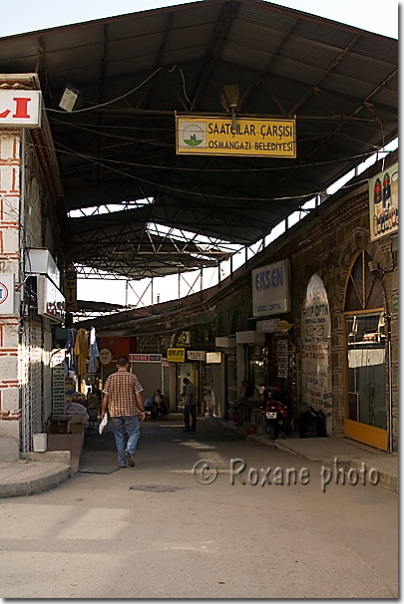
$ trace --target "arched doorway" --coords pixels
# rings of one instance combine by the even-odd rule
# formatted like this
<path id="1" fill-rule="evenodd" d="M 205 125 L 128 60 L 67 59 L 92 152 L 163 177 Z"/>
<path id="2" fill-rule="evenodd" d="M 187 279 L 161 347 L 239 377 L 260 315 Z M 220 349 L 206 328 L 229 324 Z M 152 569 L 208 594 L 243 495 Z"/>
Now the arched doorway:
<path id="1" fill-rule="evenodd" d="M 369 269 L 370 256 L 363 250 L 356 256 L 346 281 L 344 315 L 346 356 L 345 369 L 346 373 L 345 386 L 345 409 L 344 432 L 347 437 L 384 450 L 388 449 L 387 382 L 386 377 L 387 341 L 385 325 L 384 293 L 382 283 Z"/>

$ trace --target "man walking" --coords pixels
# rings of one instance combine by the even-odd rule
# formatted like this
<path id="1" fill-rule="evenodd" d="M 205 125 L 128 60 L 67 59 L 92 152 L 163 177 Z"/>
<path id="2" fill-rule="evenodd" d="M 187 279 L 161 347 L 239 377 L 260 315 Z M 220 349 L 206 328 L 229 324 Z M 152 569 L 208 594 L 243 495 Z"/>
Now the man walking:
<path id="1" fill-rule="evenodd" d="M 107 411 L 107 408 L 112 421 L 118 456 L 118 464 L 120 468 L 125 468 L 128 464 L 131 468 L 135 465 L 134 456 L 136 446 L 140 436 L 139 412 L 141 421 L 145 420 L 145 410 L 141 393 L 143 389 L 136 375 L 132 374 L 128 372 L 129 363 L 128 358 L 124 356 L 120 356 L 117 361 L 117 371 L 109 376 L 106 381 L 103 390 L 104 394 L 102 406 L 102 419 Z M 128 441 L 125 450 L 125 431 L 128 435 Z"/>
<path id="2" fill-rule="evenodd" d="M 184 378 L 183 382 L 185 386 L 184 416 L 185 430 L 183 430 L 187 432 L 196 430 L 197 407 L 196 394 L 196 387 L 188 378 Z M 191 429 L 190 427 L 190 414 L 192 418 Z"/>

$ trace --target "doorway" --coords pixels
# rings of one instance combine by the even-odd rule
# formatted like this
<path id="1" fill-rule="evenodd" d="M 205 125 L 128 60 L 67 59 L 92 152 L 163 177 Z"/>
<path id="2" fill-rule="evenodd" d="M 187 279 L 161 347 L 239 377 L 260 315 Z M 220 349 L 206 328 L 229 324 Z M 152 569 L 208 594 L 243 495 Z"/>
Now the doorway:
<path id="1" fill-rule="evenodd" d="M 386 366 L 388 351 L 385 325 L 384 292 L 380 280 L 369 270 L 368 263 L 372 260 L 365 251 L 361 251 L 354 260 L 346 284 L 344 316 L 346 358 L 345 375 L 345 409 L 344 432 L 347 437 L 383 450 L 388 450 L 388 434 L 387 391 Z"/>

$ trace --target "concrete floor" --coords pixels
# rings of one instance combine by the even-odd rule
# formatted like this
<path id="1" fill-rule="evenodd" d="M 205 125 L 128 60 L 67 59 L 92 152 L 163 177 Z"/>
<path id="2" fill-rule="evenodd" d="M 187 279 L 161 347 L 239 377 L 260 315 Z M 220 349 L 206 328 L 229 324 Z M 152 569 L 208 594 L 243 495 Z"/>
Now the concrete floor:
<path id="1" fill-rule="evenodd" d="M 320 487 L 321 463 L 302 459 L 286 452 L 246 441 L 237 433 L 201 420 L 196 433 L 183 433 L 181 421 L 143 423 L 135 467 L 104 474 L 80 473 L 56 489 L 45 493 L 0 501 L 2 578 L 1 597 L 6 598 L 297 598 L 390 598 L 398 595 L 398 499 L 395 494 L 370 485 L 336 485 L 332 480 L 324 494 Z M 80 468 L 115 469 L 117 461 L 112 433 L 108 429 L 101 435 L 86 435 Z M 196 462 L 206 459 L 220 471 L 212 484 L 199 484 L 191 470 Z M 230 459 L 242 458 L 247 466 L 242 475 L 244 486 L 236 476 L 231 484 Z M 304 466 L 308 484 L 285 485 L 286 471 L 300 471 Z M 284 484 L 273 484 L 275 467 L 280 468 L 275 474 L 279 482 L 283 471 Z M 205 468 L 199 480 L 209 481 L 209 471 Z"/>

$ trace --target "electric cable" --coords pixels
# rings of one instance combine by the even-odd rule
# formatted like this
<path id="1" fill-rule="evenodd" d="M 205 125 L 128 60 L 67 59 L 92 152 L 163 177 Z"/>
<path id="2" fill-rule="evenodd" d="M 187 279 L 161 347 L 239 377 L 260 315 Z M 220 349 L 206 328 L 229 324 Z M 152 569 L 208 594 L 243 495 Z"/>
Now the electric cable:
<path id="1" fill-rule="evenodd" d="M 98 160 L 89 157 L 78 152 L 72 152 L 76 155 L 85 159 L 98 166 L 136 181 L 151 185 L 157 187 L 159 191 L 163 190 L 180 194 L 186 198 L 188 191 L 159 183 L 154 182 L 109 166 Z M 262 201 L 266 202 L 273 201 L 290 201 L 298 199 L 303 199 L 315 197 L 317 195 L 321 195 L 326 194 L 326 190 L 322 189 L 314 192 L 300 194 L 292 196 L 268 197 L 263 198 L 254 196 L 254 201 Z M 216 200 L 251 202 L 251 197 L 225 196 L 206 193 L 201 193 L 197 191 L 192 191 L 193 196 L 208 198 Z M 357 186 L 365 182 L 368 182 L 369 178 L 362 181 L 357 182 L 346 185 L 340 188 L 348 188 L 353 186 Z M 327 188 L 328 188 L 333 185 L 328 185 Z"/>
<path id="2" fill-rule="evenodd" d="M 151 74 L 137 86 L 129 91 L 109 101 L 104 102 L 93 106 L 75 110 L 68 112 L 62 109 L 46 108 L 45 106 L 45 112 L 63 113 L 67 113 L 76 114 L 91 111 L 106 106 L 123 99 L 140 89 L 142 87 L 159 72 L 163 68 L 159 67 Z"/>

